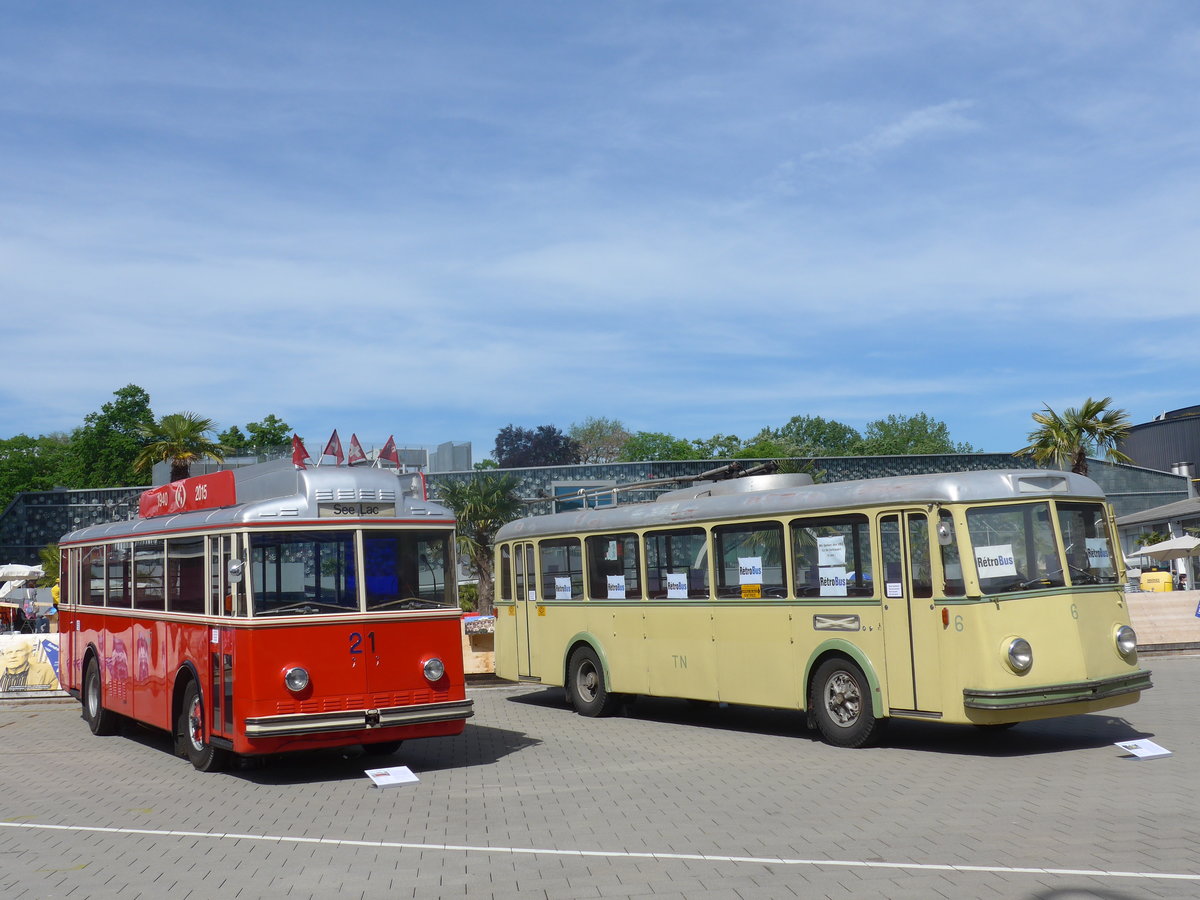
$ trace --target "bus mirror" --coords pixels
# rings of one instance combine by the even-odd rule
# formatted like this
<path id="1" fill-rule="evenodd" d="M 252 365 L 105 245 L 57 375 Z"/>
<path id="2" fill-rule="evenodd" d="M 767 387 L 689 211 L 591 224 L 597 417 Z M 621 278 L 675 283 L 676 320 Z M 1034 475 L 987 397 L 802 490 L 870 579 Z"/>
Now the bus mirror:
<path id="1" fill-rule="evenodd" d="M 244 572 L 244 562 L 235 558 L 229 560 L 227 565 L 228 579 L 231 584 L 239 584 L 243 580 Z"/>
<path id="2" fill-rule="evenodd" d="M 941 546 L 949 546 L 953 543 L 954 535 L 952 525 L 948 522 L 943 520 L 938 523 L 936 527 L 938 542 Z"/>

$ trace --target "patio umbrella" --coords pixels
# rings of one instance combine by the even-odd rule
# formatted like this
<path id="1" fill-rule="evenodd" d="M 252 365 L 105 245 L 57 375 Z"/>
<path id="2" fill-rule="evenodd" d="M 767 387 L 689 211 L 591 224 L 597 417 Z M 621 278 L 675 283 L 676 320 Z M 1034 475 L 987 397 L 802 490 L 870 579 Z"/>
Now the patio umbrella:
<path id="1" fill-rule="evenodd" d="M 23 580 L 38 579 L 44 577 L 44 569 L 40 566 L 31 566 L 19 564 L 5 564 L 0 566 L 0 581 L 15 580 Z"/>
<path id="2" fill-rule="evenodd" d="M 1200 556 L 1200 538 L 1192 536 L 1182 536 L 1141 548 L 1138 555 L 1147 556 L 1160 562 L 1192 556 Z"/>

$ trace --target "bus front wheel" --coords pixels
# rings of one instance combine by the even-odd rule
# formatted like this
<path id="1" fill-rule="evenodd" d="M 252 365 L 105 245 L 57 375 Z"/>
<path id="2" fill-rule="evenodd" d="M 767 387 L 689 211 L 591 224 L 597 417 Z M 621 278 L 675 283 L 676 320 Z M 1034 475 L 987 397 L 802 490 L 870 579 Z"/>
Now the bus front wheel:
<path id="1" fill-rule="evenodd" d="M 874 715 L 870 685 L 860 668 L 853 662 L 840 658 L 831 658 L 823 662 L 818 668 L 813 680 L 810 707 L 821 735 L 830 744 L 841 747 L 854 748 L 866 746 L 877 736 L 879 721 Z"/>
<path id="2" fill-rule="evenodd" d="M 205 739 L 205 724 L 203 699 L 195 682 L 190 682 L 184 692 L 183 701 L 177 725 L 177 733 L 188 758 L 197 770 L 207 772 L 219 771 L 227 765 L 229 756 L 228 752 L 215 747 Z"/>
<path id="3" fill-rule="evenodd" d="M 119 724 L 116 713 L 104 708 L 102 704 L 102 683 L 97 661 L 93 658 L 89 662 L 85 672 L 82 697 L 83 715 L 92 733 L 97 736 L 112 735 L 118 730 Z"/>
<path id="4" fill-rule="evenodd" d="M 567 693 L 572 706 L 578 714 L 590 717 L 606 716 L 616 711 L 620 704 L 621 697 L 607 690 L 603 669 L 594 650 L 586 645 L 576 649 L 571 655 L 568 668 Z"/>

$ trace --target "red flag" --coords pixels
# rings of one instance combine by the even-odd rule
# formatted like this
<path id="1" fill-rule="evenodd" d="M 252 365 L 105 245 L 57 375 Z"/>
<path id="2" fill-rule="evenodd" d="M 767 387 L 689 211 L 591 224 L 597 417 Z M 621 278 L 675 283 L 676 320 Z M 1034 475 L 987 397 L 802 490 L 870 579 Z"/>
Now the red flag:
<path id="1" fill-rule="evenodd" d="M 380 452 L 377 459 L 390 461 L 399 468 L 400 463 L 398 450 L 394 441 L 394 437 L 390 436 Z"/>
<path id="2" fill-rule="evenodd" d="M 366 455 L 357 438 L 356 434 L 352 434 L 349 450 L 349 465 L 353 466 L 354 464 L 366 461 Z"/>
<path id="3" fill-rule="evenodd" d="M 345 457 L 339 437 L 335 429 L 322 454 L 324 456 L 335 456 L 336 465 L 342 465 L 345 461 Z"/>
<path id="4" fill-rule="evenodd" d="M 292 461 L 299 469 L 306 469 L 305 461 L 310 458 L 305 448 L 301 439 L 298 435 L 294 434 L 292 441 Z"/>

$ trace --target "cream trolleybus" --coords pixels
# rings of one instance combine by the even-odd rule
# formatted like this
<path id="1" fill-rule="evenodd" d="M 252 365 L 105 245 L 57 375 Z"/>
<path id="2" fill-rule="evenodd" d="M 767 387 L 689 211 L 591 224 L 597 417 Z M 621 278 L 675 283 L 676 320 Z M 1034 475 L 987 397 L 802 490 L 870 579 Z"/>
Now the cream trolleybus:
<path id="1" fill-rule="evenodd" d="M 1133 703 L 1151 685 L 1149 672 L 1139 667 L 1135 635 L 1129 623 L 1112 511 L 1096 483 L 1076 474 L 1042 470 L 1005 470 L 910 476 L 821 484 L 804 475 L 764 475 L 692 486 L 643 504 L 585 509 L 520 519 L 497 533 L 496 667 L 500 678 L 564 686 L 572 706 L 586 716 L 606 715 L 630 695 L 650 695 L 804 710 L 825 739 L 838 746 L 861 746 L 874 739 L 884 719 L 901 718 L 995 726 L 1096 711 Z"/>

